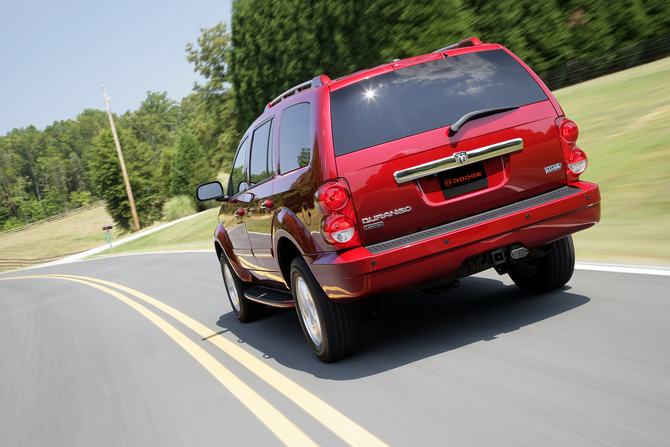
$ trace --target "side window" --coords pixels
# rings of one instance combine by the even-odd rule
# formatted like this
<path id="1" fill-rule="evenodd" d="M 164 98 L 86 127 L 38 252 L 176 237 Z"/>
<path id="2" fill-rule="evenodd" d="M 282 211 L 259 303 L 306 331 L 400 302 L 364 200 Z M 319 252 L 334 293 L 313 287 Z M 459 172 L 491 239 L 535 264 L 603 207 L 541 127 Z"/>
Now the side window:
<path id="1" fill-rule="evenodd" d="M 270 119 L 254 131 L 251 147 L 250 165 L 249 169 L 251 186 L 261 182 L 273 176 L 272 167 L 272 149 L 271 134 L 273 119 Z"/>
<path id="2" fill-rule="evenodd" d="M 248 137 L 240 144 L 235 158 L 230 176 L 227 195 L 231 197 L 247 189 L 248 187 L 246 180 L 245 162 L 248 149 Z"/>
<path id="3" fill-rule="evenodd" d="M 281 115 L 279 153 L 280 153 L 280 169 L 282 174 L 308 165 L 310 161 L 311 153 L 310 131 L 311 123 L 311 105 L 308 103 L 299 103 L 284 110 Z"/>

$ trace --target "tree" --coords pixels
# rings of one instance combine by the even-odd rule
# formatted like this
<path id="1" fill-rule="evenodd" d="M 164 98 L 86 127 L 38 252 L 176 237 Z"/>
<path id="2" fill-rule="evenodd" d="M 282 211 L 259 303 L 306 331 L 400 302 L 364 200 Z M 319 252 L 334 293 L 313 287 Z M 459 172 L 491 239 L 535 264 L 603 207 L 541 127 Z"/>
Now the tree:
<path id="1" fill-rule="evenodd" d="M 209 165 L 204 152 L 193 135 L 182 129 L 177 135 L 175 149 L 172 158 L 171 176 L 172 180 L 170 192 L 172 196 L 185 195 L 189 197 L 193 197 L 197 186 L 214 178 L 214 171 Z"/>
<path id="2" fill-rule="evenodd" d="M 150 144 L 155 153 L 159 154 L 162 149 L 172 144 L 172 135 L 177 126 L 177 120 L 179 113 L 179 107 L 176 102 L 168 97 L 166 92 L 161 93 L 148 91 L 146 100 L 142 101 L 140 109 L 133 113 L 129 113 L 124 116 L 130 123 L 139 141 L 145 141 Z"/>
<path id="3" fill-rule="evenodd" d="M 107 129 L 102 131 L 94 140 L 94 147 L 90 155 L 90 181 L 99 196 L 105 198 L 107 210 L 119 227 L 125 231 L 130 231 L 133 226 L 132 215 L 111 130 Z M 153 174 L 155 170 L 151 158 L 152 148 L 147 144 L 139 144 L 132 133 L 124 129 L 117 129 L 123 153 L 139 219 L 142 226 L 146 226 L 159 219 L 163 202 L 159 189 L 154 180 Z"/>
<path id="4" fill-rule="evenodd" d="M 232 161 L 240 136 L 238 127 L 234 93 L 231 88 L 229 69 L 230 48 L 230 39 L 226 25 L 220 22 L 214 27 L 202 30 L 202 35 L 198 38 L 197 47 L 189 42 L 186 48 L 188 54 L 187 60 L 195 64 L 194 71 L 198 72 L 208 81 L 203 85 L 195 84 L 194 89 L 195 93 L 182 100 L 182 110 L 188 110 L 193 118 L 188 125 L 189 131 L 194 134 L 210 160 L 210 164 L 216 169 L 228 168 Z"/>

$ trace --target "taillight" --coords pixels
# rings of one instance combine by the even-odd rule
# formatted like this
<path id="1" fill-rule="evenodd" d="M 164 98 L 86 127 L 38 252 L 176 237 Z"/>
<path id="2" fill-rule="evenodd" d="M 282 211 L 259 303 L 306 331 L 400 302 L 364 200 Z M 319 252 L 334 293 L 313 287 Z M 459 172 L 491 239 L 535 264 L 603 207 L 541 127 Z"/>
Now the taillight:
<path id="1" fill-rule="evenodd" d="M 559 125 L 559 136 L 564 143 L 571 145 L 575 144 L 579 135 L 578 125 L 569 119 L 563 118 L 558 125 Z"/>
<path id="2" fill-rule="evenodd" d="M 338 248 L 350 248 L 360 245 L 360 239 L 356 229 L 356 220 L 354 208 L 351 198 L 350 189 L 345 179 L 337 179 L 328 182 L 321 186 L 316 194 L 316 200 L 318 209 L 323 215 L 321 226 L 321 232 L 325 240 L 332 245 Z"/>
<path id="3" fill-rule="evenodd" d="M 569 181 L 574 181 L 578 179 L 579 175 L 584 172 L 588 164 L 587 156 L 576 144 L 579 134 L 578 126 L 572 121 L 564 117 L 559 117 L 556 122 L 560 142 L 566 167 L 566 173 Z"/>
<path id="4" fill-rule="evenodd" d="M 588 163 L 586 154 L 580 149 L 575 146 L 569 153 L 566 160 L 567 168 L 568 173 L 574 176 L 578 176 L 585 171 Z"/>

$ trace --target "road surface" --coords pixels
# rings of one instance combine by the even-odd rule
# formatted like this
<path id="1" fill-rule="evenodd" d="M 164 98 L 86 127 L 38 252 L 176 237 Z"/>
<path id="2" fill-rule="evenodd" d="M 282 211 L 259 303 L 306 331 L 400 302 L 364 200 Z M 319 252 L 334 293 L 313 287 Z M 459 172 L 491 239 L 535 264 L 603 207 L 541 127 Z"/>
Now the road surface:
<path id="1" fill-rule="evenodd" d="M 334 364 L 322 364 L 309 349 L 293 309 L 269 310 L 267 318 L 245 325 L 236 321 L 226 297 L 214 252 L 119 256 L 0 274 L 0 446 L 214 446 L 346 445 L 431 446 L 600 446 L 666 446 L 670 444 L 670 275 L 578 270 L 564 289 L 538 296 L 525 296 L 507 278 L 490 271 L 461 281 L 461 287 L 439 297 L 418 293 L 386 296 L 383 314 L 365 313 L 362 318 L 362 349 L 354 356 Z"/>

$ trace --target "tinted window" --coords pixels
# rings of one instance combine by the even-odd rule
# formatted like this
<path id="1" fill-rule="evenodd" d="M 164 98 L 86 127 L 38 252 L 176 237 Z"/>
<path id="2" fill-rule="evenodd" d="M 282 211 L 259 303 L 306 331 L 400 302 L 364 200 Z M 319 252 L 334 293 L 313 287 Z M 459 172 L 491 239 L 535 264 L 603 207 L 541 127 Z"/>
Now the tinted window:
<path id="1" fill-rule="evenodd" d="M 274 175 L 272 171 L 271 148 L 271 130 L 273 120 L 269 120 L 254 131 L 251 147 L 250 164 L 249 170 L 250 180 L 252 186 Z"/>
<path id="2" fill-rule="evenodd" d="M 309 103 L 300 103 L 286 109 L 282 112 L 280 126 L 280 141 L 279 145 L 280 159 L 280 169 L 282 173 L 286 173 L 309 164 L 311 154 L 310 131 L 310 125 L 311 107 Z"/>
<path id="3" fill-rule="evenodd" d="M 473 111 L 497 107 L 517 107 L 545 100 L 547 96 L 530 74 L 511 56 L 503 50 L 492 50 L 453 56 L 409 67 L 380 75 L 337 90 L 331 93 L 331 109 L 335 155 L 347 154 L 358 150 L 453 124 L 464 115 Z"/>
<path id="4" fill-rule="evenodd" d="M 230 177 L 228 189 L 228 196 L 233 196 L 247 189 L 246 175 L 245 166 L 246 156 L 248 148 L 248 138 L 246 138 L 240 145 L 237 152 Z"/>

